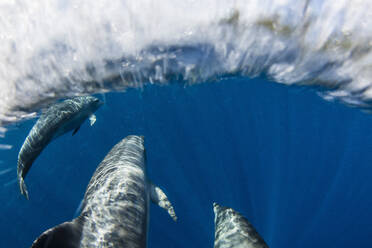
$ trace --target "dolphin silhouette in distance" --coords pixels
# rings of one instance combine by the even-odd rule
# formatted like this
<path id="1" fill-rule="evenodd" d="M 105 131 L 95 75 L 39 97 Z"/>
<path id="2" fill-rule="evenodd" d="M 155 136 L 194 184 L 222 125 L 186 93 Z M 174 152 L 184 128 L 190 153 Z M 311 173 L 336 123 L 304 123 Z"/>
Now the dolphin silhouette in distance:
<path id="1" fill-rule="evenodd" d="M 82 205 L 81 215 L 69 222 L 68 221 L 46 231 L 33 243 L 32 248 L 57 248 L 61 247 L 68 248 L 99 248 L 103 247 L 122 248 L 145 248 L 147 244 L 147 233 L 149 217 L 149 202 L 150 200 L 168 211 L 169 214 L 176 222 L 177 218 L 174 209 L 167 197 L 160 188 L 152 184 L 148 179 L 146 173 L 146 158 L 144 144 L 144 138 L 141 136 L 128 136 L 115 145 L 99 165 L 91 179 L 87 187 Z"/>
<path id="2" fill-rule="evenodd" d="M 68 132 L 73 130 L 73 135 L 77 132 L 84 121 L 89 117 L 91 125 L 93 125 L 96 119 L 94 112 L 104 103 L 97 98 L 92 96 L 81 96 L 65 100 L 61 102 L 53 104 L 42 114 L 29 133 L 22 146 L 18 155 L 17 174 L 20 190 L 23 195 L 29 200 L 29 195 L 24 180 L 33 163 L 43 150 L 51 141 Z"/>
<path id="3" fill-rule="evenodd" d="M 234 209 L 221 206 L 214 202 L 213 206 L 215 215 L 215 237 L 214 248 L 269 248 L 263 239 L 257 232 L 251 223 L 242 215 L 234 210 Z"/>

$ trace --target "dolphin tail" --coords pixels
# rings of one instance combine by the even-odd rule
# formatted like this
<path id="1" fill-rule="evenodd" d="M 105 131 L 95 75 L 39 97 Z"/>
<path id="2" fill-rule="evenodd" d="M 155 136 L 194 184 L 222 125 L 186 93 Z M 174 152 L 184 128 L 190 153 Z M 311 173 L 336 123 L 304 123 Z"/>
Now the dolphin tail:
<path id="1" fill-rule="evenodd" d="M 25 196 L 27 200 L 29 200 L 29 196 L 27 188 L 23 177 L 19 177 L 18 182 L 19 180 L 19 185 L 21 193 L 21 194 Z"/>
<path id="2" fill-rule="evenodd" d="M 70 222 L 65 222 L 50 229 L 42 233 L 32 244 L 31 248 L 63 248 L 61 247 L 68 248 L 80 248 L 80 242 L 82 231 L 82 226 L 79 217 Z"/>
<path id="3" fill-rule="evenodd" d="M 157 186 L 151 183 L 150 186 L 151 188 L 150 195 L 152 202 L 156 204 L 167 211 L 168 213 L 174 221 L 177 221 L 177 217 L 175 213 L 174 209 L 171 203 L 168 199 L 165 193 Z"/>

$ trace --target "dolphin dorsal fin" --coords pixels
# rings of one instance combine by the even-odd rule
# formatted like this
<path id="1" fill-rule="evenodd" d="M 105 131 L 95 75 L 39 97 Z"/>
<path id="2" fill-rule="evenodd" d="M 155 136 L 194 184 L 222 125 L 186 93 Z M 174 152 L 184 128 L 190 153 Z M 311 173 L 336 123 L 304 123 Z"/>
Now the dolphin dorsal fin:
<path id="1" fill-rule="evenodd" d="M 168 199 L 165 193 L 157 186 L 151 183 L 150 182 L 150 186 L 151 188 L 150 193 L 151 201 L 167 211 L 174 221 L 177 221 L 177 217 L 175 213 L 174 209 L 172 205 Z"/>
<path id="2" fill-rule="evenodd" d="M 94 126 L 93 125 L 96 121 L 96 116 L 93 114 L 92 114 L 89 116 L 90 126 Z"/>
<path id="3" fill-rule="evenodd" d="M 46 231 L 39 236 L 32 244 L 31 248 L 80 248 L 80 243 L 82 228 L 78 221 L 73 221 L 71 222 L 65 222 Z"/>

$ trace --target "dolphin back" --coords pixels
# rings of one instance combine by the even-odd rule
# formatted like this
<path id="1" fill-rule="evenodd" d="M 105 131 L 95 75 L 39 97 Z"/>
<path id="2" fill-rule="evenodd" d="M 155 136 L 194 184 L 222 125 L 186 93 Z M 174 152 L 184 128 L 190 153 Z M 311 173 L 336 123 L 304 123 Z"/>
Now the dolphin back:
<path id="1" fill-rule="evenodd" d="M 81 247 L 125 247 L 142 248 L 146 247 L 148 200 L 145 161 L 145 154 L 144 141 L 143 137 L 131 135 L 122 140 L 113 147 L 97 168 L 88 184 L 84 198 L 82 209 L 81 216 L 85 216 L 85 220 L 81 243 Z"/>
<path id="2" fill-rule="evenodd" d="M 55 118 L 48 123 L 46 118 L 40 118 L 31 130 L 29 134 L 24 142 L 18 155 L 17 170 L 17 174 L 20 190 L 22 194 L 28 199 L 28 192 L 24 180 L 33 163 L 47 145 L 49 144 L 53 137 L 51 134 L 53 134 L 57 128 Z"/>
<path id="3" fill-rule="evenodd" d="M 115 190 L 125 190 L 120 188 L 112 188 L 120 185 L 118 184 L 127 181 L 137 184 L 135 183 L 145 184 L 146 178 L 145 156 L 144 139 L 142 136 L 130 135 L 123 139 L 112 148 L 99 165 L 93 175 L 87 187 L 82 208 L 83 209 L 85 208 L 87 203 L 94 202 L 98 192 L 101 190 L 105 192 Z M 113 182 L 115 183 L 108 184 L 108 182 Z"/>
<path id="4" fill-rule="evenodd" d="M 233 209 L 221 206 L 214 202 L 215 224 L 215 237 L 214 248 L 269 248 L 263 239 L 258 233 L 250 222 L 242 215 Z"/>
<path id="5" fill-rule="evenodd" d="M 143 137 L 131 135 L 122 140 L 114 146 L 97 168 L 92 177 L 87 187 L 83 202 L 80 216 L 72 221 L 64 223 L 44 232 L 34 243 L 32 248 L 56 248 L 63 247 L 67 248 L 110 247 L 146 248 L 147 243 L 147 232 L 149 216 L 149 202 L 150 200 L 162 208 L 168 211 L 168 213 L 176 222 L 177 218 L 173 207 L 166 195 L 159 187 L 154 185 L 148 181 L 146 173 L 146 159 Z"/>
<path id="6" fill-rule="evenodd" d="M 146 247 L 147 239 L 147 232 L 149 217 L 149 200 L 166 210 L 173 220 L 177 220 L 176 214 L 172 205 L 163 191 L 158 187 L 149 182 L 146 171 L 146 154 L 143 136 L 130 135 L 125 138 L 115 145 L 100 164 L 91 179 L 86 191 L 82 208 L 82 215 L 86 216 L 86 220 L 81 243 L 83 247 L 102 247 L 103 244 L 111 244 L 107 247 L 121 247 L 142 248 Z M 98 240 L 95 233 L 99 233 L 105 237 Z"/>

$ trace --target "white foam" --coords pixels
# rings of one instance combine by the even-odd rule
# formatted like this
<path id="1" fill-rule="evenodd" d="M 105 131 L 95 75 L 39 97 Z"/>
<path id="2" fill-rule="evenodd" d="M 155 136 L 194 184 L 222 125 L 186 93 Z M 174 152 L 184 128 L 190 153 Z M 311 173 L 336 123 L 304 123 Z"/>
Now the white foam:
<path id="1" fill-rule="evenodd" d="M 6 128 L 0 126 L 0 138 L 6 137 L 5 136 L 5 134 L 7 130 Z"/>
<path id="2" fill-rule="evenodd" d="M 122 0 L 102 1 L 76 0 L 39 0 L 35 1 L 1 1 L 0 9 L 0 125 L 26 118 L 43 104 L 60 97 L 132 87 L 138 87 L 147 82 L 163 84 L 175 79 L 184 80 L 190 83 L 213 80 L 223 75 L 240 75 L 253 77 L 262 74 L 278 82 L 289 84 L 321 85 L 330 90 L 325 96 L 329 99 L 339 98 L 351 104 L 368 103 L 372 97 L 372 37 L 372 6 L 368 0 L 312 1 L 284 0 L 267 1 L 263 0 L 237 0 L 233 1 L 217 0 L 184 0 L 180 1 L 166 0 L 160 2 L 149 0 L 126 1 Z"/>

